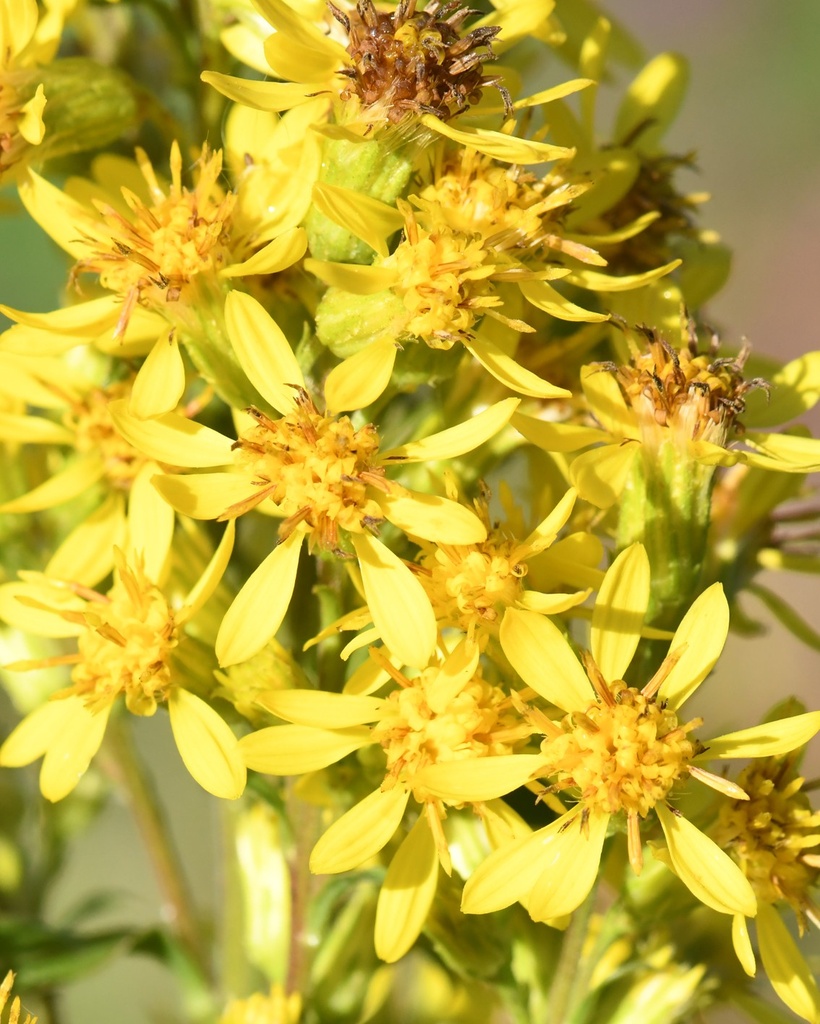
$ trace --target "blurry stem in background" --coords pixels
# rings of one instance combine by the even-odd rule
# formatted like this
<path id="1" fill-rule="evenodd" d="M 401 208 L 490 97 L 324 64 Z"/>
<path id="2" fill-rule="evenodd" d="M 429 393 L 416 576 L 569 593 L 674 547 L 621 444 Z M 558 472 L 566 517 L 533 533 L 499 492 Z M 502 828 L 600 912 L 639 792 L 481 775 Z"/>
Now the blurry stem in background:
<path id="1" fill-rule="evenodd" d="M 294 792 L 294 787 L 298 780 L 290 777 L 285 780 L 286 804 L 289 820 L 299 825 L 293 831 L 293 847 L 291 855 L 291 899 L 290 952 L 285 990 L 288 994 L 308 991 L 312 952 L 315 947 L 308 932 L 309 926 L 308 919 L 313 897 L 320 883 L 317 877 L 310 872 L 309 863 L 310 853 L 322 829 L 320 809 L 300 799 Z"/>
<path id="2" fill-rule="evenodd" d="M 180 860 L 173 843 L 168 824 L 161 811 L 157 794 L 140 761 L 128 725 L 121 716 L 115 715 L 109 724 L 107 738 L 110 757 L 108 764 L 109 772 L 121 786 L 149 855 L 162 893 L 170 911 L 171 923 L 194 962 L 206 978 L 210 975 L 208 960 L 203 941 L 204 935 L 198 922 Z"/>
<path id="3" fill-rule="evenodd" d="M 565 933 L 558 962 L 550 991 L 548 1022 L 543 1024 L 569 1024 L 579 999 L 585 995 L 587 990 L 586 984 L 588 980 L 581 968 L 582 954 L 587 938 L 590 918 L 595 902 L 597 891 L 597 882 L 584 902 L 574 913 L 570 924 Z"/>

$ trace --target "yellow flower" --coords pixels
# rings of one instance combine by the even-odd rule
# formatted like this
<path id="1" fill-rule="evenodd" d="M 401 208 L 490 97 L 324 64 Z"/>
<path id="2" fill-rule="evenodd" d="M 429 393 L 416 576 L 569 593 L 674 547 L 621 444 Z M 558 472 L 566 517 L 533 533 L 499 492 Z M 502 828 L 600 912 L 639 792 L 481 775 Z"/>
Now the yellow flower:
<path id="1" fill-rule="evenodd" d="M 195 780 L 213 795 L 236 799 L 244 789 L 245 775 L 233 733 L 216 711 L 180 683 L 184 671 L 176 650 L 185 640 L 185 627 L 213 593 L 227 565 L 233 545 L 234 529 L 230 523 L 211 561 L 180 607 L 173 607 L 156 582 L 146 574 L 140 552 L 132 553 L 129 561 L 117 551 L 114 585 L 106 595 L 82 585 L 36 573 L 22 573 L 23 581 L 0 586 L 0 614 L 8 624 L 36 635 L 77 639 L 77 652 L 46 659 L 7 664 L 9 671 L 23 671 L 54 665 L 71 665 L 71 685 L 55 694 L 50 701 L 25 717 L 0 747 L 0 765 L 17 768 L 44 756 L 40 777 L 42 794 L 52 801 L 60 800 L 74 789 L 102 742 L 107 720 L 121 694 L 130 713 L 153 716 L 159 703 L 168 703 L 172 730 L 183 761 Z M 164 561 L 153 552 L 150 559 L 154 563 Z"/>
<path id="2" fill-rule="evenodd" d="M 152 421 L 139 420 L 115 406 L 115 420 L 127 438 L 153 458 L 172 459 L 190 468 L 227 467 L 219 471 L 155 479 L 155 487 L 176 510 L 197 519 L 233 519 L 256 507 L 284 519 L 277 532 L 279 542 L 245 583 L 223 621 L 215 648 L 222 666 L 242 661 L 256 653 L 278 629 L 288 608 L 295 583 L 302 541 L 330 553 L 358 559 L 365 596 L 381 634 L 393 653 L 409 664 L 420 652 L 431 656 L 437 638 L 434 614 L 421 586 L 408 567 L 374 535 L 385 520 L 414 535 L 447 539 L 456 544 L 483 540 L 486 528 L 474 513 L 450 499 L 413 492 L 387 479 L 388 466 L 463 455 L 496 434 L 508 421 L 518 400 L 501 401 L 465 423 L 396 449 L 382 452 L 376 428 L 370 423 L 357 428 L 350 418 L 319 411 L 309 396 L 302 373 L 281 330 L 255 299 L 235 291 L 225 304 L 228 332 L 240 365 L 266 402 L 282 415 L 277 420 L 258 409 L 250 409 L 236 442 L 210 428 L 198 427 L 195 439 L 190 421 L 171 413 Z M 364 363 L 360 387 L 338 387 L 334 370 L 327 379 L 323 393 L 328 407 L 335 410 L 355 408 L 372 382 L 373 369 Z"/>
<path id="3" fill-rule="evenodd" d="M 399 687 L 383 699 L 360 693 L 333 694 L 316 691 L 278 691 L 258 700 L 263 708 L 295 724 L 265 728 L 239 741 L 248 768 L 272 774 L 300 774 L 326 767 L 352 751 L 376 743 L 383 748 L 386 760 L 384 782 L 377 789 L 337 820 L 317 843 L 311 855 L 310 870 L 322 874 L 352 870 L 374 857 L 391 839 L 401 823 L 411 797 L 419 806 L 417 820 L 393 857 L 379 896 L 374 937 L 378 956 L 392 962 L 405 954 L 418 936 L 435 895 L 439 864 L 449 875 L 453 867 L 442 824 L 447 808 L 470 803 L 455 792 L 444 800 L 427 789 L 423 776 L 430 765 L 459 763 L 464 759 L 498 765 L 510 760 L 532 730 L 514 711 L 508 694 L 481 677 L 478 648 L 463 641 L 450 653 L 436 658 L 412 679 L 398 672 L 384 656 L 372 651 L 379 673 L 374 677 L 367 665 L 362 675 L 369 678 L 368 694 L 392 677 Z"/>
<path id="4" fill-rule="evenodd" d="M 131 445 L 119 432 L 110 416 L 109 403 L 131 396 L 133 379 L 125 379 L 105 385 L 98 384 L 99 374 L 79 369 L 64 359 L 0 352 L 0 394 L 20 399 L 31 407 L 48 410 L 50 417 L 23 412 L 0 413 L 0 439 L 11 442 L 73 449 L 73 456 L 59 462 L 56 471 L 26 493 L 0 504 L 1 513 L 25 514 L 52 508 L 95 490 L 100 498 L 87 517 L 68 534 L 45 568 L 45 574 L 93 586 L 111 572 L 113 547 L 124 543 L 127 532 L 135 549 L 158 551 L 164 559 L 174 524 L 173 511 L 160 499 L 149 480 L 163 469 Z M 162 566 L 147 564 L 148 574 L 158 577 Z"/>
<path id="5" fill-rule="evenodd" d="M 275 31 L 264 40 L 265 67 L 261 65 L 259 46 L 252 28 L 234 32 L 226 41 L 250 65 L 262 71 L 271 71 L 280 82 L 256 82 L 207 71 L 202 79 L 236 102 L 269 111 L 285 111 L 318 95 L 327 96 L 323 121 L 332 115 L 336 122 L 365 136 L 382 127 L 406 124 L 410 119 L 434 132 L 441 122 L 480 100 L 483 89 L 494 86 L 501 94 L 506 112 L 511 113 L 511 100 L 498 75 L 484 73 L 483 64 L 493 56 L 497 36 L 512 43 L 547 23 L 553 4 L 507 3 L 466 31 L 463 24 L 474 13 L 461 4 L 428 4 L 423 11 L 416 9 L 416 0 L 406 0 L 387 12 L 368 0 L 354 6 L 346 3 L 297 11 L 282 0 L 254 0 L 254 5 Z"/>
<path id="6" fill-rule="evenodd" d="M 113 294 L 45 314 L 30 314 L 2 306 L 3 312 L 18 323 L 6 334 L 5 347 L 18 351 L 50 351 L 52 331 L 62 337 L 64 346 L 101 339 L 103 350 L 122 355 L 148 352 L 137 378 L 132 408 L 140 416 L 158 415 L 177 406 L 185 389 L 185 372 L 178 342 L 196 340 L 205 330 L 213 306 L 220 308 L 232 277 L 276 273 L 300 259 L 305 250 L 305 232 L 293 226 L 272 238 L 279 226 L 269 227 L 262 217 L 244 224 L 234 215 L 238 196 L 221 186 L 222 153 L 204 148 L 197 165 L 197 180 L 192 190 L 182 184 L 182 155 L 176 142 L 171 149 L 171 184 L 161 186 L 145 153 L 138 149 L 136 165 L 118 158 L 100 157 L 96 163 L 97 176 L 106 184 L 70 182 L 65 193 L 31 171 L 20 186 L 20 196 L 29 213 L 76 262 L 71 275 L 75 281 L 84 274 L 96 275 L 102 288 Z M 119 195 L 111 188 L 112 179 L 123 181 Z"/>
<path id="7" fill-rule="evenodd" d="M 549 780 L 548 794 L 566 790 L 578 802 L 555 821 L 531 834 L 521 834 L 492 853 L 467 882 L 462 905 L 466 913 L 486 913 L 522 900 L 534 920 L 558 920 L 577 908 L 593 887 L 611 818 L 625 821 L 629 860 L 637 873 L 642 867 L 641 821 L 654 812 L 663 829 L 670 866 L 701 902 L 722 913 L 755 916 L 757 904 L 751 885 L 732 859 L 669 804 L 677 784 L 691 776 L 738 800 L 746 796 L 740 788 L 702 768 L 704 762 L 715 758 L 772 756 L 795 748 L 820 730 L 820 712 L 806 714 L 699 743 L 689 735 L 702 721 L 680 722 L 679 710 L 711 671 L 724 644 L 728 628 L 728 607 L 720 585 L 712 586 L 695 601 L 674 634 L 666 660 L 642 690 L 628 684 L 623 678 L 639 643 L 649 599 L 649 563 L 642 546 L 634 545 L 617 558 L 605 576 L 591 620 L 591 651 L 580 662 L 564 635 L 545 617 L 526 610 L 509 609 L 501 629 L 502 644 L 512 664 L 532 692 L 565 713 L 559 721 L 534 708 L 528 713 L 532 723 L 543 736 L 540 767 L 532 774 L 529 755 L 488 780 L 479 761 L 427 768 L 423 781 L 441 798 L 457 790 L 466 799 L 499 795 L 538 776 Z"/>
<path id="8" fill-rule="evenodd" d="M 587 407 L 600 425 L 554 423 L 516 412 L 512 422 L 528 440 L 549 452 L 572 452 L 600 445 L 574 458 L 570 468 L 570 479 L 582 498 L 607 509 L 622 495 L 639 452 L 647 463 L 660 467 L 666 445 L 673 461 L 702 466 L 709 477 L 715 467 L 741 464 L 788 473 L 805 473 L 820 470 L 820 441 L 798 435 L 742 430 L 739 420 L 751 390 L 770 386 L 759 379 L 745 380 L 742 373 L 746 352 L 735 358 L 719 358 L 714 350 L 701 352 L 694 341 L 675 347 L 654 331 L 647 331 L 647 350 L 635 348 L 630 365 L 594 364 L 582 368 L 581 381 Z M 782 395 L 776 411 L 787 420 L 807 410 L 818 400 L 811 379 Z M 769 414 L 756 410 L 745 420 L 772 423 Z M 789 363 L 781 372 L 784 383 L 795 375 L 796 367 Z"/>
<path id="9" fill-rule="evenodd" d="M 301 996 L 297 993 L 286 994 L 280 985 L 272 985 L 269 994 L 256 993 L 245 999 L 232 1000 L 227 1006 L 219 1019 L 219 1024 L 299 1024 L 302 1006 Z"/>
<path id="10" fill-rule="evenodd" d="M 712 834 L 716 842 L 733 857 L 750 882 L 758 901 L 757 932 L 763 966 L 778 996 L 800 1017 L 815 1024 L 820 1020 L 820 993 L 810 967 L 774 908 L 775 903 L 785 902 L 795 911 L 801 936 L 805 930 L 807 919 L 820 926 L 820 915 L 810 892 L 820 877 L 820 856 L 816 851 L 820 843 L 820 812 L 813 811 L 802 788 L 804 781 L 796 772 L 796 757 L 773 758 L 746 767 L 739 775 L 738 780 L 749 800 L 722 805 Z M 742 914 L 733 919 L 732 937 L 738 958 L 748 974 L 755 975 L 755 962 L 747 922 Z"/>
<path id="11" fill-rule="evenodd" d="M 8 1011 L 8 1024 L 37 1024 L 38 1018 L 26 1012 L 21 1016 L 21 1006 L 19 997 L 15 997 L 9 1006 Z M 13 971 L 8 971 L 0 986 L 0 1014 L 7 1005 L 15 977 Z"/>

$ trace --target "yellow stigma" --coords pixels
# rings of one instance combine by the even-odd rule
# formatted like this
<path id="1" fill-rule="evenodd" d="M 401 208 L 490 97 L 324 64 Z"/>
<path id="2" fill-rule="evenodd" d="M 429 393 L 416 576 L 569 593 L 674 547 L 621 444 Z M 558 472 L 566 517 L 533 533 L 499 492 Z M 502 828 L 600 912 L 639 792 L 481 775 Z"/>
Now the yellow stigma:
<path id="1" fill-rule="evenodd" d="M 122 188 L 123 199 L 130 212 L 130 217 L 110 204 L 95 200 L 103 222 L 88 241 L 91 254 L 74 265 L 73 275 L 98 273 L 101 285 L 124 298 L 124 305 L 116 333 L 124 332 L 134 307 L 138 304 L 163 310 L 166 304 L 184 300 L 186 287 L 199 275 L 217 271 L 230 262 L 230 226 L 236 195 L 224 192 L 218 182 L 222 169 L 222 151 L 210 152 L 206 145 L 199 160 L 197 182 L 192 191 L 182 185 L 182 158 L 177 142 L 172 145 L 170 161 L 172 180 L 167 192 L 160 185 L 145 153 L 138 149 L 138 163 L 152 200 L 147 204 L 130 190 Z"/>
<path id="2" fill-rule="evenodd" d="M 399 284 L 393 288 L 403 302 L 406 314 L 396 326 L 398 333 L 422 339 L 432 348 L 449 349 L 458 341 L 470 336 L 476 321 L 487 309 L 501 304 L 500 298 L 488 293 L 488 279 L 496 271 L 481 240 L 454 231 L 443 224 L 430 231 L 420 226 L 409 208 L 404 206 L 405 222 L 405 237 L 382 265 L 397 270 Z"/>
<path id="3" fill-rule="evenodd" d="M 75 694 L 84 697 L 90 709 L 107 705 L 122 691 L 129 711 L 141 715 L 153 715 L 158 702 L 167 699 L 170 681 L 170 656 L 179 639 L 173 613 L 161 591 L 145 574 L 140 565 L 127 566 L 121 553 L 117 551 L 117 577 L 108 595 L 82 590 L 81 594 L 89 599 L 85 610 L 80 613 L 87 629 L 79 636 L 77 662 L 72 671 L 72 686 L 62 695 Z"/>
<path id="4" fill-rule="evenodd" d="M 72 403 L 66 418 L 66 424 L 75 434 L 75 449 L 81 453 L 98 452 L 102 458 L 105 476 L 110 486 L 116 489 L 127 490 L 146 461 L 146 457 L 123 438 L 114 425 L 109 409 L 110 402 L 130 396 L 131 382 L 119 382 L 106 387 L 93 389 Z"/>
<path id="5" fill-rule="evenodd" d="M 820 811 L 813 811 L 802 787 L 805 780 L 796 775 L 793 757 L 767 759 L 752 764 L 741 772 L 737 782 L 749 796 L 749 801 L 731 801 L 721 806 L 714 836 L 716 842 L 733 856 L 751 883 L 759 899 L 770 904 L 782 900 L 789 903 L 797 915 L 801 933 L 805 927 L 806 917 L 810 916 L 816 921 L 819 915 L 808 893 L 820 878 L 820 854 L 815 852 L 820 844 Z"/>
<path id="6" fill-rule="evenodd" d="M 690 440 L 702 440 L 722 446 L 728 444 L 739 415 L 745 410 L 745 395 L 754 388 L 767 388 L 766 383 L 760 379 L 744 380 L 742 369 L 750 351 L 745 347 L 735 358 L 718 358 L 716 338 L 709 352 L 699 352 L 696 338 L 693 333 L 687 346 L 675 348 L 653 331 L 648 331 L 648 352 L 634 355 L 632 365 L 615 368 L 617 378 L 628 401 L 638 414 L 645 440 L 658 436 L 658 428 L 669 428 L 684 446 Z"/>
<path id="7" fill-rule="evenodd" d="M 251 476 L 258 490 L 250 499 L 226 510 L 223 519 L 239 515 L 267 499 L 273 502 L 287 518 L 278 529 L 282 541 L 301 523 L 310 530 L 310 543 L 341 554 L 339 529 L 360 534 L 384 521 L 381 509 L 375 500 L 368 496 L 368 486 L 387 488 L 382 469 L 375 462 L 379 446 L 378 432 L 370 423 L 356 430 L 348 416 L 334 418 L 319 413 L 307 393 L 298 387 L 296 411 L 274 421 L 258 410 L 250 409 L 258 424 L 234 443 L 238 466 Z"/>
<path id="8" fill-rule="evenodd" d="M 589 706 L 586 711 L 568 714 L 542 744 L 541 750 L 547 760 L 543 775 L 554 779 L 553 790 L 571 789 L 577 791 L 586 808 L 594 812 L 613 814 L 623 810 L 627 815 L 644 817 L 657 803 L 665 798 L 674 784 L 686 770 L 689 761 L 697 751 L 695 743 L 686 737 L 699 721 L 679 726 L 675 713 L 619 679 L 606 687 L 607 699 Z"/>
<path id="9" fill-rule="evenodd" d="M 454 678 L 437 667 L 428 667 L 416 678 L 409 680 L 393 669 L 391 673 L 401 686 L 387 698 L 388 708 L 373 731 L 374 741 L 381 744 L 387 755 L 387 772 L 383 789 L 399 783 L 411 789 L 416 799 L 422 802 L 430 798 L 425 789 L 414 783 L 414 776 L 427 765 L 464 759 L 512 753 L 518 743 L 529 735 L 531 730 L 512 709 L 510 699 L 501 688 L 490 684 L 481 677 L 480 670 L 460 686 L 454 684 Z"/>
<path id="10" fill-rule="evenodd" d="M 459 628 L 483 647 L 489 635 L 496 635 L 505 609 L 517 601 L 523 589 L 523 580 L 527 573 L 522 546 L 517 542 L 504 536 L 500 530 L 490 530 L 486 542 L 470 545 L 424 545 L 424 553 L 420 560 L 419 578 L 431 602 L 440 626 Z"/>

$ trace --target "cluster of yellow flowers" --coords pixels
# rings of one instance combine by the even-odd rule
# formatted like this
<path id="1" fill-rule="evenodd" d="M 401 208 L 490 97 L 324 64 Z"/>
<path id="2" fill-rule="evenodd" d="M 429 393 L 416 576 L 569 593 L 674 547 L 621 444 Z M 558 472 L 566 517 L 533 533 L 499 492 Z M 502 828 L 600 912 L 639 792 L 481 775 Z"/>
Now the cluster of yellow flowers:
<path id="1" fill-rule="evenodd" d="M 748 921 L 756 918 L 759 954 L 777 995 L 803 1019 L 820 1023 L 820 992 L 777 907 L 814 923 L 820 820 L 802 793 L 797 753 L 820 729 L 820 710 L 783 713 L 716 738 L 688 707 L 722 654 L 737 596 L 762 565 L 810 569 L 771 530 L 778 505 L 820 467 L 820 443 L 798 428 L 775 433 L 820 398 L 820 351 L 764 377 L 747 374 L 748 350 L 720 354 L 699 313 L 726 273 L 727 254 L 713 233 L 695 225 L 700 197 L 677 192 L 678 157 L 662 145 L 685 89 L 685 62 L 667 53 L 647 63 L 628 86 L 610 130 L 596 126 L 596 97 L 620 31 L 588 3 L 582 18 L 550 0 L 494 0 L 486 15 L 454 2 L 219 0 L 220 59 L 201 75 L 210 113 L 201 139 L 144 137 L 133 158 L 102 149 L 128 119 L 104 106 L 60 148 L 47 145 L 62 123 L 49 83 L 83 71 L 54 60 L 62 31 L 83 5 L 0 0 L 0 170 L 31 216 L 71 258 L 65 305 L 46 314 L 0 306 L 13 325 L 0 337 L 0 437 L 9 466 L 0 513 L 39 535 L 5 566 L 0 618 L 21 636 L 6 673 L 52 668 L 49 699 L 32 703 L 0 748 L 0 765 L 17 768 L 43 758 L 39 786 L 49 802 L 69 797 L 88 770 L 111 719 L 168 710 L 176 748 L 193 779 L 217 798 L 275 805 L 299 834 L 302 808 L 322 808 L 296 842 L 317 875 L 374 870 L 381 885 L 372 918 L 377 958 L 394 964 L 419 945 L 456 892 L 464 915 L 490 914 L 517 904 L 556 935 L 628 891 L 635 908 L 649 861 L 670 871 L 653 885 L 681 914 L 727 914 L 742 970 L 756 972 Z M 269 971 L 270 996 L 233 991 L 223 1024 L 312 1021 L 306 977 Z M 576 78 L 528 95 L 506 52 L 523 40 L 542 58 L 570 60 Z M 678 974 L 659 953 L 655 975 L 682 986 L 668 1021 L 717 986 L 707 967 Z M 44 160 L 76 150 L 97 153 L 58 186 Z M 372 975 L 366 1020 L 387 1005 L 384 983 Z M 754 759 L 734 780 L 710 763 Z M 713 802 L 689 790 L 692 778 L 720 796 Z M 213 148 L 227 100 L 223 148 Z M 720 999 L 744 987 L 734 976 Z"/>

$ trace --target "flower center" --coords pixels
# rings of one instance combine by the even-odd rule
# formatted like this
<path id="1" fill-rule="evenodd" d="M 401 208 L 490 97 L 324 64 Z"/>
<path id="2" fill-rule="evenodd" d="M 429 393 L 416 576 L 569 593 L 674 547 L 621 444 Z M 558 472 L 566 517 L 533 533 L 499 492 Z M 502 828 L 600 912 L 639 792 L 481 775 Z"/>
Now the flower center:
<path id="1" fill-rule="evenodd" d="M 147 458 L 122 437 L 115 427 L 109 412 L 109 403 L 113 401 L 130 395 L 130 383 L 120 382 L 103 389 L 95 389 L 86 394 L 81 401 L 75 403 L 67 417 L 67 424 L 75 433 L 75 448 L 80 453 L 97 452 L 101 455 L 107 480 L 114 489 L 128 490 Z"/>
<path id="2" fill-rule="evenodd" d="M 86 272 L 98 274 L 103 287 L 123 296 L 125 304 L 116 332 L 123 333 L 136 303 L 162 309 L 166 303 L 179 301 L 187 284 L 197 275 L 218 269 L 230 261 L 229 245 L 231 218 L 236 199 L 233 193 L 225 193 L 218 183 L 222 168 L 222 154 L 203 147 L 197 183 L 192 191 L 181 184 L 182 159 L 178 144 L 174 143 L 171 153 L 172 183 L 167 193 L 163 191 L 145 154 L 138 150 L 138 160 L 152 199 L 150 206 L 129 190 L 122 188 L 123 199 L 131 212 L 130 218 L 108 203 L 94 201 L 103 221 L 96 231 L 98 237 L 88 239 L 91 255 L 75 264 L 73 277 Z"/>
<path id="3" fill-rule="evenodd" d="M 423 339 L 430 348 L 448 349 L 465 336 L 469 336 L 476 321 L 488 307 L 499 305 L 502 300 L 488 293 L 488 279 L 495 271 L 495 266 L 487 261 L 488 253 L 480 239 L 458 233 L 443 224 L 428 232 L 418 224 L 412 213 L 405 207 L 405 237 L 383 265 L 397 269 L 399 284 L 393 288 L 402 300 L 406 314 L 397 328 L 399 332 Z"/>
<path id="4" fill-rule="evenodd" d="M 258 491 L 250 500 L 228 510 L 230 514 L 240 514 L 269 498 L 287 517 L 278 530 L 283 540 L 301 523 L 311 530 L 311 543 L 340 554 L 339 529 L 360 534 L 384 521 L 381 509 L 375 500 L 368 496 L 368 486 L 385 487 L 383 471 L 375 462 L 379 446 L 379 435 L 372 423 L 356 430 L 348 416 L 333 418 L 320 414 L 305 390 L 298 388 L 296 411 L 274 421 L 258 410 L 249 410 L 259 424 L 233 444 L 237 461 L 241 469 L 253 476 Z"/>
<path id="5" fill-rule="evenodd" d="M 686 737 L 697 722 L 680 727 L 674 713 L 620 680 L 608 685 L 614 703 L 594 703 L 584 713 L 572 712 L 561 721 L 559 733 L 544 740 L 540 748 L 546 759 L 545 776 L 555 777 L 554 790 L 575 789 L 588 809 L 607 814 L 623 811 L 644 817 L 656 803 L 664 799 L 696 752 L 695 743 Z"/>
<path id="6" fill-rule="evenodd" d="M 709 353 L 698 352 L 696 339 L 692 338 L 688 346 L 677 349 L 651 331 L 648 352 L 634 357 L 631 366 L 617 367 L 616 375 L 627 399 L 639 415 L 643 429 L 651 433 L 659 427 L 669 427 L 679 434 L 682 440 L 703 440 L 725 447 L 737 422 L 737 417 L 745 410 L 745 396 L 750 390 L 769 387 L 762 379 L 744 380 L 742 369 L 750 351 L 744 347 L 736 358 L 717 358 L 716 342 Z"/>
<path id="7" fill-rule="evenodd" d="M 349 15 L 330 4 L 331 11 L 348 32 L 351 66 L 340 71 L 348 80 L 339 97 L 344 101 L 356 98 L 369 113 L 374 112 L 380 120 L 398 124 L 410 115 L 428 112 L 445 121 L 481 98 L 482 87 L 493 86 L 501 93 L 508 115 L 513 111 L 510 97 L 497 76 L 484 76 L 483 63 L 494 58 L 491 45 L 499 30 L 498 26 L 477 28 L 461 36 L 460 27 L 474 12 L 458 3 L 445 3 L 441 0 L 432 0 L 423 11 L 416 12 L 416 0 L 402 0 L 391 14 L 378 11 L 371 0 L 361 0 Z"/>
<path id="8" fill-rule="evenodd" d="M 83 696 L 91 709 L 110 704 L 120 691 L 124 693 L 127 707 L 134 714 L 153 715 L 159 701 L 167 699 L 170 679 L 169 658 L 179 639 L 173 613 L 164 596 L 139 566 L 129 567 L 119 557 L 117 581 L 107 596 L 94 594 L 82 614 L 88 628 L 78 639 L 80 660 L 72 670 L 72 686 L 69 692 Z"/>
<path id="9" fill-rule="evenodd" d="M 496 634 L 502 612 L 517 600 L 523 588 L 523 579 L 527 572 L 527 566 L 518 560 L 519 545 L 493 530 L 486 541 L 476 545 L 444 545 L 428 548 L 420 560 L 422 570 L 419 579 L 428 595 L 440 625 L 458 627 L 472 638 L 477 634 Z"/>
<path id="10" fill-rule="evenodd" d="M 806 908 L 811 907 L 809 891 L 820 879 L 820 856 L 813 852 L 820 844 L 820 812 L 813 812 L 802 788 L 804 780 L 796 776 L 791 759 L 770 758 L 743 769 L 737 781 L 750 799 L 722 803 L 714 839 L 733 856 L 753 886 L 758 897 L 769 904 L 783 899 L 793 907 L 803 928 Z"/>
<path id="11" fill-rule="evenodd" d="M 429 800 L 429 795 L 414 783 L 414 775 L 427 765 L 464 759 L 512 753 L 516 744 L 532 731 L 512 710 L 509 697 L 499 687 L 491 685 L 476 674 L 464 684 L 433 666 L 411 681 L 404 679 L 402 687 L 388 696 L 389 707 L 373 731 L 374 739 L 385 749 L 387 760 L 385 787 L 400 783 L 412 788 L 417 801 Z"/>

